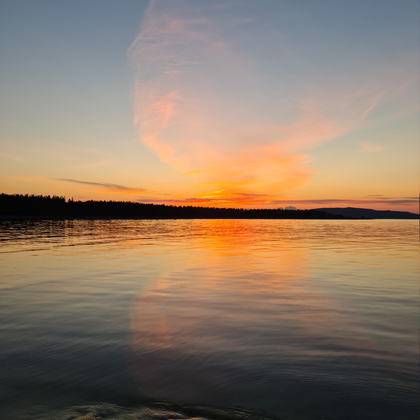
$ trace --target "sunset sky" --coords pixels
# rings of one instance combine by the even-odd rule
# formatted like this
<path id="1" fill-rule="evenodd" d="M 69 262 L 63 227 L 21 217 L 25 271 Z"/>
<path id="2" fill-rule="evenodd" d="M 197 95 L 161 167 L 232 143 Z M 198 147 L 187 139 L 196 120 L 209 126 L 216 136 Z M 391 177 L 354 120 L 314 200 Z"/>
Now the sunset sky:
<path id="1" fill-rule="evenodd" d="M 417 0 L 149 0 L 0 0 L 0 193 L 58 195 L 77 200 L 114 200 L 224 207 L 274 208 L 292 205 L 300 209 L 323 207 L 358 207 L 419 212 L 419 4 Z"/>

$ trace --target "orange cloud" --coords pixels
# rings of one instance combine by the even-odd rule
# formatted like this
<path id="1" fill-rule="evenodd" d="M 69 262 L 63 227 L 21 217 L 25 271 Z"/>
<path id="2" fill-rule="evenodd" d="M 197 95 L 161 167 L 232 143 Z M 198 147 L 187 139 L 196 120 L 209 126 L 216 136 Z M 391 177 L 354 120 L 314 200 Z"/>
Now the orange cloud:
<path id="1" fill-rule="evenodd" d="M 298 91 L 283 86 L 275 79 L 266 82 L 266 75 L 255 70 L 255 56 L 248 60 L 240 48 L 235 50 L 246 38 L 241 36 L 240 25 L 247 21 L 248 28 L 255 29 L 255 36 L 267 36 L 263 25 L 258 26 L 258 19 L 231 21 L 221 19 L 206 2 L 188 3 L 188 8 L 182 0 L 167 1 L 155 0 L 150 2 L 143 21 L 140 33 L 129 49 L 129 58 L 135 72 L 134 99 L 134 122 L 138 128 L 142 141 L 155 151 L 162 161 L 168 163 L 181 174 L 191 177 L 191 186 L 204 189 L 211 186 L 211 191 L 202 191 L 193 200 L 215 200 L 220 203 L 248 203 L 243 194 L 261 193 L 275 201 L 288 192 L 306 185 L 315 171 L 310 168 L 310 158 L 306 151 L 358 128 L 379 104 L 407 87 L 414 79 L 401 83 L 395 80 L 404 80 L 405 69 L 377 74 L 363 81 L 348 82 L 339 78 L 318 88 L 302 84 Z M 229 30 L 233 26 L 236 30 L 234 39 L 229 38 Z M 280 56 L 278 64 L 280 70 L 286 58 Z M 223 193 L 215 194 L 214 191 L 224 189 Z"/>

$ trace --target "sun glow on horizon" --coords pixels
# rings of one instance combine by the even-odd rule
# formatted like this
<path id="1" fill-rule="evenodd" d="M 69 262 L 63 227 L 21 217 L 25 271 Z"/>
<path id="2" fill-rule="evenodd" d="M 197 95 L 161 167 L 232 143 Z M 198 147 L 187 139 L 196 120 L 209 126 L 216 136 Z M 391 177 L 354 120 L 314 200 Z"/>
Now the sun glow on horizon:
<path id="1" fill-rule="evenodd" d="M 135 123 L 139 130 L 141 140 L 157 154 L 162 161 L 168 163 L 180 174 L 190 179 L 190 187 L 212 185 L 216 190 L 197 193 L 192 200 L 181 193 L 184 201 L 205 204 L 208 198 L 214 206 L 268 205 L 273 201 L 290 196 L 290 192 L 306 186 L 317 171 L 311 168 L 309 150 L 359 128 L 380 103 L 398 95 L 409 87 L 415 78 L 406 68 L 382 69 L 378 66 L 361 82 L 356 75 L 351 83 L 346 75 L 336 75 L 326 84 L 323 75 L 318 81 L 321 89 L 303 83 L 297 88 L 297 80 L 290 73 L 284 75 L 287 82 L 296 85 L 292 89 L 282 79 L 261 70 L 259 64 L 272 58 L 271 71 L 284 72 L 283 68 L 294 69 L 307 78 L 313 77 L 304 63 L 298 64 L 284 50 L 289 47 L 279 32 L 260 19 L 247 13 L 242 6 L 229 3 L 225 5 L 230 11 L 221 13 L 219 8 L 202 1 L 193 2 L 175 0 L 170 3 L 160 0 L 154 0 L 149 3 L 138 37 L 129 49 L 130 62 L 135 72 Z M 267 45 L 267 53 L 258 51 L 259 61 L 255 61 L 255 45 Z M 364 150 L 381 150 L 380 146 L 370 146 L 365 141 Z M 248 31 L 254 35 L 254 47 L 245 46 L 250 40 Z"/>

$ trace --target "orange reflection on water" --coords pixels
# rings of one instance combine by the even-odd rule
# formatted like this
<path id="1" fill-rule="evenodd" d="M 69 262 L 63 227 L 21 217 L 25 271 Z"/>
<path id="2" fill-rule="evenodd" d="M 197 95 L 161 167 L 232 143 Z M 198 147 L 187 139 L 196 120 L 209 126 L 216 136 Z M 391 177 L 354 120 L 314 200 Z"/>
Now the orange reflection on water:
<path id="1" fill-rule="evenodd" d="M 229 382 L 232 373 L 224 364 L 223 359 L 213 360 L 213 356 L 225 351 L 239 355 L 259 346 L 253 337 L 263 334 L 259 324 L 265 325 L 274 330 L 275 342 L 282 333 L 281 325 L 288 322 L 288 317 L 293 317 L 291 306 L 287 301 L 289 296 L 298 296 L 305 301 L 302 282 L 307 280 L 306 254 L 303 249 L 287 250 L 286 244 L 277 241 L 282 252 L 268 250 L 256 241 L 256 224 L 249 221 L 214 220 L 205 222 L 205 235 L 194 235 L 193 245 L 187 250 L 188 256 L 171 272 L 162 273 L 152 285 L 134 299 L 131 316 L 132 344 L 134 353 L 131 371 L 141 392 L 151 398 L 165 398 L 179 402 L 219 389 L 221 383 Z"/>
<path id="2" fill-rule="evenodd" d="M 340 291 L 342 279 L 335 279 L 332 271 L 337 264 L 338 255 L 334 243 L 318 254 L 325 268 L 322 273 L 328 281 L 318 281 L 310 263 L 309 247 L 306 236 L 314 227 L 306 221 L 211 220 L 189 222 L 190 234 L 187 245 L 180 251 L 178 260 L 171 270 L 165 270 L 152 284 L 133 300 L 131 324 L 133 355 L 131 372 L 142 394 L 149 397 L 181 402 L 230 387 L 242 387 L 244 373 L 256 369 L 262 376 L 283 375 L 280 371 L 276 373 L 264 372 L 264 363 L 289 363 L 294 366 L 297 359 L 302 360 L 303 366 L 322 360 L 341 360 L 355 354 L 370 358 L 382 351 L 369 336 L 368 322 L 352 303 L 354 296 Z M 336 224 L 329 227 L 338 234 L 341 225 Z M 295 237 L 289 236 L 293 228 Z"/>

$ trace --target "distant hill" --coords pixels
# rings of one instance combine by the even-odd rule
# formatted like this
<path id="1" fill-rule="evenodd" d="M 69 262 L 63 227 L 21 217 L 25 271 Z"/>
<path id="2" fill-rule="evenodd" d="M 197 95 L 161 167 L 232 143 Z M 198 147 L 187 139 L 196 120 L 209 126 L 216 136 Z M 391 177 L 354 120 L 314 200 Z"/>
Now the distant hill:
<path id="1" fill-rule="evenodd" d="M 370 209 L 349 207 L 345 208 L 317 208 L 312 210 L 329 213 L 333 215 L 342 215 L 345 217 L 359 218 L 376 219 L 419 219 L 419 215 L 414 213 L 397 211 L 389 211 L 391 210 L 382 211 Z"/>

